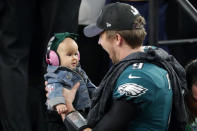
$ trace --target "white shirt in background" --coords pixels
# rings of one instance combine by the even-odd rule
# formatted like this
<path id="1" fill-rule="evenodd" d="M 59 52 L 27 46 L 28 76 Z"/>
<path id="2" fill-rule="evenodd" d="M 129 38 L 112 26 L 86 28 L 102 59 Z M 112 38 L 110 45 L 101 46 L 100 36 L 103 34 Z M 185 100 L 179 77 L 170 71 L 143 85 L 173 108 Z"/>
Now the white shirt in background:
<path id="1" fill-rule="evenodd" d="M 104 6 L 105 2 L 105 0 L 81 0 L 81 3 L 79 13 L 78 24 L 81 25 L 88 25 L 96 22 L 96 20 L 100 12 L 102 7 Z"/>

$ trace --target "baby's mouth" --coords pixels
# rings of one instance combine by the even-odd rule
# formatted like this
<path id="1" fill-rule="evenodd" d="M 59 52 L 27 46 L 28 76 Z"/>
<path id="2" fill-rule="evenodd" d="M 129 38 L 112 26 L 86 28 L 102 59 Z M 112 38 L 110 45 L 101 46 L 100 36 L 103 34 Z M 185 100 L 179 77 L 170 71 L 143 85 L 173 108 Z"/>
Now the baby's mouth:
<path id="1" fill-rule="evenodd" d="M 76 63 L 72 63 L 72 66 L 76 66 L 77 64 Z"/>

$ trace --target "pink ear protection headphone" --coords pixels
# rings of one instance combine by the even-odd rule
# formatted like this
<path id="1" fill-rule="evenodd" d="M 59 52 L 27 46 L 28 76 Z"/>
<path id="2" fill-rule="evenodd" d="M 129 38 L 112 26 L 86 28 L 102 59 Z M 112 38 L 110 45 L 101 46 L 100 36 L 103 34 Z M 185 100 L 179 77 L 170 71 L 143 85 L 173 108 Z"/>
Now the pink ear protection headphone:
<path id="1" fill-rule="evenodd" d="M 59 66 L 60 64 L 60 59 L 58 53 L 55 51 L 50 49 L 52 44 L 55 39 L 55 36 L 53 36 L 53 38 L 52 36 L 50 40 L 49 40 L 47 48 L 46 61 L 47 64 L 55 66 Z M 80 61 L 80 55 L 78 51 L 78 56 Z"/>
<path id="2" fill-rule="evenodd" d="M 60 65 L 60 61 L 58 53 L 54 52 L 56 51 L 50 50 L 50 48 L 55 38 L 53 35 L 53 38 L 52 36 L 50 40 L 49 40 L 47 49 L 46 60 L 47 64 L 55 66 L 59 66 Z"/>

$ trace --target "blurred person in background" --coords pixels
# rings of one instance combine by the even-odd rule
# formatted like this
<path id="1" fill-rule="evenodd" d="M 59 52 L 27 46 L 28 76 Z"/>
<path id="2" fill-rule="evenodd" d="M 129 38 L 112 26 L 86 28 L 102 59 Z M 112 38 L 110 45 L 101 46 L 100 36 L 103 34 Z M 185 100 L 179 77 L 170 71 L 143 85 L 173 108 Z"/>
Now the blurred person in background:
<path id="1" fill-rule="evenodd" d="M 188 93 L 186 96 L 186 102 L 188 109 L 189 118 L 189 122 L 186 128 L 186 131 L 197 131 L 197 59 L 193 60 L 189 63 L 187 64 L 185 68 L 186 72 L 187 86 L 189 92 Z"/>

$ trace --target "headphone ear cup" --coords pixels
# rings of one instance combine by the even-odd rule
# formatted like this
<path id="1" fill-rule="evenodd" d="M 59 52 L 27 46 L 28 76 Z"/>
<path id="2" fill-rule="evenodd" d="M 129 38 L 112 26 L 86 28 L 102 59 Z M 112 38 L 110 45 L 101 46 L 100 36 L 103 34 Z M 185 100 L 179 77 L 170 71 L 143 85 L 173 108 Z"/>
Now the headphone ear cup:
<path id="1" fill-rule="evenodd" d="M 50 59 L 47 58 L 47 55 L 46 57 L 46 63 L 50 65 L 51 65 L 51 63 Z"/>
<path id="2" fill-rule="evenodd" d="M 59 57 L 55 51 L 51 50 L 47 53 L 46 60 L 46 62 L 51 65 L 55 66 L 59 66 L 60 64 Z"/>

